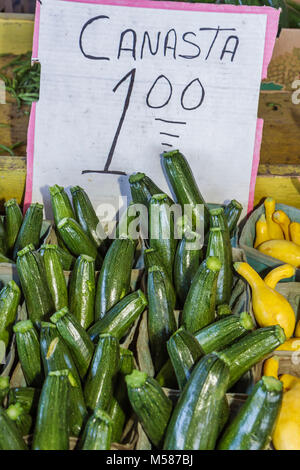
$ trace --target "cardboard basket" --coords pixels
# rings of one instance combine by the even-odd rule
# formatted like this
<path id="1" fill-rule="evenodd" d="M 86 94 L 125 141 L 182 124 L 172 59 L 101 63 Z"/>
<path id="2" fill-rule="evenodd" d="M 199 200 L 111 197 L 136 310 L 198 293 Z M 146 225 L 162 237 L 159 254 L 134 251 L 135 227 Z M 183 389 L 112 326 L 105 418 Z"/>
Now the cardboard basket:
<path id="1" fill-rule="evenodd" d="M 264 213 L 264 203 L 254 210 L 243 227 L 239 240 L 239 245 L 245 252 L 247 258 L 247 262 L 261 275 L 265 275 L 272 269 L 280 265 L 285 264 L 284 262 L 270 256 L 263 254 L 253 247 L 255 239 L 256 231 L 255 225 L 260 216 Z M 300 222 L 300 210 L 284 204 L 276 204 L 276 210 L 283 210 L 289 217 L 291 221 Z M 291 277 L 290 280 L 300 280 L 300 269 L 296 269 L 296 273 L 293 279 Z"/>

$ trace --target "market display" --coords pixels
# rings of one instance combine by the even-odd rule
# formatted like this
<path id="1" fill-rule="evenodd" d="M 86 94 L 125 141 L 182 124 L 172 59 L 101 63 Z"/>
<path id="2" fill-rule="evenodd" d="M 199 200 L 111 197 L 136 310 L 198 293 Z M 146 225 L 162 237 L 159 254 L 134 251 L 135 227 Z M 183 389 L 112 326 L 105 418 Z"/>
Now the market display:
<path id="1" fill-rule="evenodd" d="M 265 177 L 297 174 L 297 182 L 290 178 L 298 193 L 298 173 L 289 144 L 298 123 L 298 34 L 300 26 L 300 0 L 264 0 L 165 2 L 96 2 L 55 1 L 37 4 L 33 52 L 7 50 L 0 65 L 0 105 L 8 99 L 10 111 L 2 115 L 5 138 L 0 142 L 1 178 L 18 168 L 16 153 L 25 159 L 26 187 L 20 194 L 4 185 L 0 221 L 0 450 L 65 451 L 97 450 L 125 452 L 147 451 L 171 457 L 180 451 L 215 450 L 300 450 L 300 282 L 300 211 L 293 197 L 282 198 L 283 191 L 265 190 L 263 199 L 254 195 L 263 121 L 255 116 L 265 119 L 262 166 Z M 280 159 L 274 171 L 272 158 L 275 148 L 286 155 L 287 170 Z M 103 216 L 105 205 L 116 208 L 114 223 Z M 280 134 L 292 120 L 286 142 L 280 142 Z M 23 136 L 29 114 L 28 143 Z M 109 26 L 105 35 L 95 24 Z M 94 55 L 98 46 L 107 57 Z M 18 125 L 24 126 L 22 137 L 18 137 Z M 115 42 L 117 55 L 109 50 Z M 210 44 L 211 30 L 217 33 Z M 165 74 L 151 77 L 160 69 Z M 15 31 L 16 43 L 23 43 Z M 210 27 L 216 19 L 218 28 Z M 165 31 L 168 22 L 174 27 Z M 195 42 L 186 39 L 193 34 Z"/>
<path id="2" fill-rule="evenodd" d="M 1 291 L 2 337 L 7 347 L 15 336 L 17 360 L 20 364 L 24 383 L 17 387 L 10 387 L 8 377 L 1 377 L 0 384 L 2 401 L 1 418 L 3 425 L 0 442 L 1 449 L 69 449 L 72 437 L 76 449 L 109 449 L 112 444 L 126 446 L 125 427 L 131 422 L 131 432 L 137 440 L 141 429 L 153 448 L 170 450 L 223 449 L 263 449 L 269 444 L 281 405 L 282 383 L 277 380 L 278 364 L 273 358 L 267 360 L 263 373 L 236 417 L 232 419 L 227 395 L 251 368 L 276 350 L 289 350 L 296 323 L 295 314 L 288 300 L 276 290 L 276 283 L 295 274 L 295 266 L 284 264 L 270 271 L 263 279 L 245 262 L 232 262 L 232 242 L 241 209 L 238 201 L 232 201 L 225 207 L 210 207 L 205 203 L 208 224 L 203 247 L 188 244 L 200 240 L 194 212 L 190 225 L 185 218 L 168 217 L 168 210 L 173 202 L 167 194 L 157 193 L 157 185 L 143 173 L 130 177 L 133 201 L 116 227 L 119 238 L 109 240 L 98 236 L 99 220 L 86 192 L 78 186 L 71 188 L 72 202 L 63 187 L 50 187 L 55 231 L 59 244 L 41 244 L 38 237 L 41 227 L 40 205 L 31 205 L 14 236 L 15 240 L 27 240 L 20 243 L 16 263 L 21 290 L 13 280 Z M 187 201 L 196 207 L 200 195 L 195 181 L 184 188 L 178 181 L 178 171 L 192 176 L 186 159 L 179 151 L 165 155 L 172 187 L 176 189 L 181 206 Z M 154 373 L 137 368 L 140 341 L 128 340 L 131 330 L 139 327 L 139 319 L 146 310 L 148 343 Z M 245 280 L 251 285 L 253 311 L 233 311 L 232 294 L 237 285 L 235 272 L 240 275 L 241 290 L 246 288 Z M 138 241 L 129 237 L 130 225 L 135 219 L 129 209 L 142 202 L 149 208 L 149 237 L 141 238 L 146 220 L 140 220 Z M 144 266 L 144 281 L 133 291 L 131 285 L 132 270 L 137 259 L 137 252 Z M 26 318 L 16 316 L 23 297 L 26 305 Z M 153 226 L 153 207 L 158 205 L 158 227 Z M 11 230 L 4 217 L 3 240 Z M 182 240 L 174 237 L 176 225 L 183 231 Z M 172 236 L 165 241 L 163 234 L 167 227 Z M 177 398 L 171 399 L 168 391 L 171 387 Z M 282 425 L 280 439 L 286 439 Z M 269 233 L 272 219 L 267 215 Z M 32 228 L 32 217 L 38 220 Z"/>

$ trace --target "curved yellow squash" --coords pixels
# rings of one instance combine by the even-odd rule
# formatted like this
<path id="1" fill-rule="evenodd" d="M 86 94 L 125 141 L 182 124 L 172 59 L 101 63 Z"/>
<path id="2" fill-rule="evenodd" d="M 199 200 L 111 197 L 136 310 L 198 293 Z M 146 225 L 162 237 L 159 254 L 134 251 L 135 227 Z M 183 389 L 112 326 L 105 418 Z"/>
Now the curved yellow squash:
<path id="1" fill-rule="evenodd" d="M 284 237 L 286 240 L 290 240 L 289 230 L 290 220 L 286 213 L 284 211 L 280 210 L 273 212 L 273 219 L 281 228 L 283 232 L 284 236 Z"/>
<path id="2" fill-rule="evenodd" d="M 263 374 L 264 376 L 268 376 L 275 377 L 277 380 L 278 378 L 279 363 L 279 359 L 275 356 L 268 359 L 264 362 L 263 369 Z"/>
<path id="3" fill-rule="evenodd" d="M 262 253 L 271 256 L 284 262 L 292 265 L 296 267 L 300 267 L 300 247 L 291 241 L 283 240 L 269 240 L 259 245 L 257 249 Z"/>
<path id="4" fill-rule="evenodd" d="M 234 263 L 234 268 L 241 276 L 245 278 L 250 285 L 252 292 L 253 311 L 257 322 L 259 326 L 264 327 L 279 324 L 284 330 L 287 340 L 291 337 L 294 331 L 296 321 L 294 312 L 288 301 L 279 293 L 267 285 L 259 275 L 248 263 L 243 262 Z"/>
<path id="5" fill-rule="evenodd" d="M 277 348 L 276 351 L 299 351 L 300 349 L 300 338 L 293 337 L 286 341 Z"/>
<path id="6" fill-rule="evenodd" d="M 264 202 L 265 212 L 267 224 L 268 228 L 269 238 L 277 240 L 284 239 L 284 235 L 282 230 L 280 226 L 273 220 L 273 215 L 275 211 L 275 204 L 276 204 L 274 199 L 269 197 Z"/>
<path id="7" fill-rule="evenodd" d="M 280 280 L 288 278 L 294 276 L 296 268 L 293 266 L 289 264 L 285 264 L 279 266 L 268 273 L 264 279 L 264 281 L 267 285 L 273 289 L 275 288 L 277 284 Z"/>
<path id="8" fill-rule="evenodd" d="M 270 239 L 268 232 L 268 228 L 266 220 L 265 214 L 262 214 L 256 223 L 256 235 L 254 244 L 254 248 L 256 248 L 262 243 Z"/>

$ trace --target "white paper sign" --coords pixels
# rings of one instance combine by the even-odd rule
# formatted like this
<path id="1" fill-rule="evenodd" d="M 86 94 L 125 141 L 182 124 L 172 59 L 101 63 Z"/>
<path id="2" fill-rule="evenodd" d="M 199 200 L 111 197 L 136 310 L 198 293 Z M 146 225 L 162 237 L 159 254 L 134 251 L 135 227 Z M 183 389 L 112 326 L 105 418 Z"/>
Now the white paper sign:
<path id="1" fill-rule="evenodd" d="M 162 190 L 170 192 L 161 165 L 161 152 L 178 148 L 187 158 L 203 195 L 208 202 L 221 203 L 232 198 L 239 199 L 247 210 L 256 133 L 258 101 L 265 45 L 267 14 L 263 7 L 260 14 L 251 14 L 248 7 L 223 7 L 216 11 L 202 11 L 207 5 L 166 2 L 154 2 L 109 2 L 116 4 L 84 3 L 56 0 L 43 0 L 38 17 L 38 58 L 42 64 L 40 99 L 36 107 L 31 201 L 44 201 L 49 217 L 49 186 L 56 183 L 65 187 L 79 185 L 85 188 L 95 205 L 105 201 L 116 200 L 119 195 L 129 195 L 128 175 L 139 171 L 148 174 Z"/>

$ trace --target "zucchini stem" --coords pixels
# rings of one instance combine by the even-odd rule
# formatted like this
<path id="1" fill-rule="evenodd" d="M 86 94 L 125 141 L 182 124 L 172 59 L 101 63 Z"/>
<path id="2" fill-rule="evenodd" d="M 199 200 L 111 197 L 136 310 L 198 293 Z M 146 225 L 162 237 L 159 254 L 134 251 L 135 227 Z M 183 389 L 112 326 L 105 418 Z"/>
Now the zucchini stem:
<path id="1" fill-rule="evenodd" d="M 138 388 L 142 387 L 145 383 L 147 379 L 148 376 L 146 372 L 144 372 L 134 369 L 131 374 L 127 375 L 125 378 L 128 387 L 133 388 Z"/>

